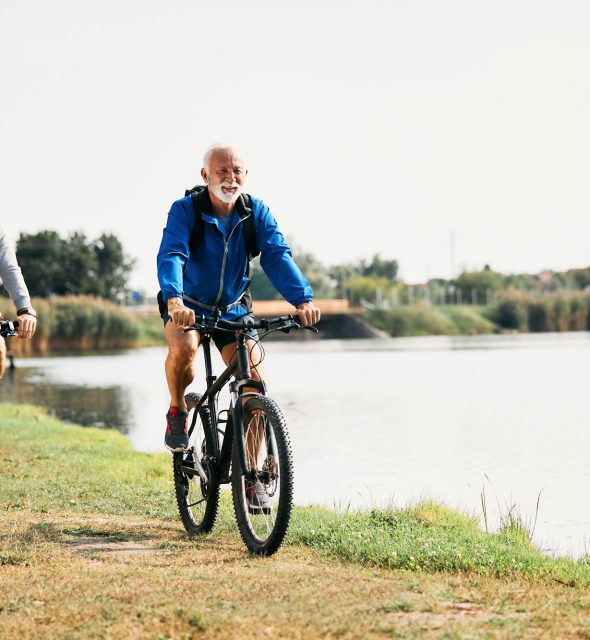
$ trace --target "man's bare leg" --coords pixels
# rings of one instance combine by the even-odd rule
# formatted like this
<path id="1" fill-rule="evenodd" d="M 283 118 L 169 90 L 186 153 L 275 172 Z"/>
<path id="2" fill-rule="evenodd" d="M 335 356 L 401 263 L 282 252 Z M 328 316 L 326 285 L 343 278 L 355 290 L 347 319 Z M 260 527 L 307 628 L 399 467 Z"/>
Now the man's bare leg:
<path id="1" fill-rule="evenodd" d="M 199 345 L 200 334 L 196 331 L 184 332 L 170 321 L 166 324 L 165 332 L 168 348 L 168 353 L 165 364 L 166 377 L 170 395 L 170 406 L 186 411 L 185 392 L 194 379 L 195 373 L 195 359 Z"/>
<path id="2" fill-rule="evenodd" d="M 165 328 L 165 333 L 168 345 L 168 353 L 165 364 L 166 377 L 170 394 L 170 407 L 166 415 L 166 427 L 165 444 L 167 448 L 174 452 L 183 452 L 188 445 L 188 421 L 187 406 L 185 400 L 185 390 L 194 379 L 195 369 L 194 361 L 199 344 L 199 334 L 195 331 L 183 333 L 182 328 L 168 321 Z"/>

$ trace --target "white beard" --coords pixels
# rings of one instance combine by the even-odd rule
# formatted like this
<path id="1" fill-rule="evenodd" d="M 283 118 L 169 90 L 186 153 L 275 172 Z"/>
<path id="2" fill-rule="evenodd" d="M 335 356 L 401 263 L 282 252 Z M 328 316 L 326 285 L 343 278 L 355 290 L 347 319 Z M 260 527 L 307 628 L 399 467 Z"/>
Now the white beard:
<path id="1" fill-rule="evenodd" d="M 242 191 L 241 187 L 236 183 L 228 185 L 229 184 L 221 184 L 214 187 L 210 185 L 208 187 L 217 198 L 223 202 L 228 204 L 232 204 L 236 202 Z M 230 188 L 236 188 L 235 192 L 231 193 L 224 193 L 221 187 Z"/>

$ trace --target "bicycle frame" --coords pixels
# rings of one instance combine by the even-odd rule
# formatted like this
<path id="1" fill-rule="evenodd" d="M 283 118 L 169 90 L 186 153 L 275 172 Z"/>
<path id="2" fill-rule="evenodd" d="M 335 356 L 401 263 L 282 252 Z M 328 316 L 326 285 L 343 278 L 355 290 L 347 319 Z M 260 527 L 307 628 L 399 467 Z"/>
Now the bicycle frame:
<path id="1" fill-rule="evenodd" d="M 266 388 L 264 382 L 252 379 L 251 375 L 245 331 L 236 331 L 236 342 L 237 348 L 236 357 L 217 378 L 213 373 L 210 348 L 211 338 L 210 334 L 206 332 L 202 335 L 201 343 L 203 347 L 207 388 L 195 408 L 191 426 L 188 433 L 189 439 L 194 429 L 199 411 L 207 405 L 210 415 L 214 434 L 223 433 L 221 449 L 214 452 L 219 473 L 220 483 L 225 484 L 230 482 L 230 467 L 233 442 L 235 438 L 240 469 L 240 474 L 246 476 L 250 480 L 255 480 L 254 471 L 247 472 L 248 468 L 244 443 L 244 431 L 242 422 L 243 398 L 258 393 L 266 395 Z M 234 373 L 236 379 L 229 384 L 230 396 L 230 404 L 226 420 L 220 420 L 218 410 L 218 395 L 221 390 L 230 380 Z M 225 432 L 218 428 L 218 423 L 226 423 Z M 244 388 L 255 388 L 257 392 L 244 392 Z M 196 468 L 199 475 L 206 471 Z M 272 449 L 272 439 L 269 439 L 269 445 Z M 217 447 L 219 438 L 214 438 Z"/>

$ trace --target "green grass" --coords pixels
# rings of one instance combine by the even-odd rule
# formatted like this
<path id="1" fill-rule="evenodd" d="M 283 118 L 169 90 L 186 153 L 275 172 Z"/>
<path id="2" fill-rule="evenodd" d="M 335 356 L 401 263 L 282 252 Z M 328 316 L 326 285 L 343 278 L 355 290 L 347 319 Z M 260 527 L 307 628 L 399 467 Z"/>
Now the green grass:
<path id="1" fill-rule="evenodd" d="M 461 335 L 490 334 L 498 331 L 498 326 L 485 316 L 486 307 L 476 306 L 454 306 L 451 305 L 439 307 L 440 312 L 454 325 L 456 334 Z"/>
<path id="2" fill-rule="evenodd" d="M 590 585 L 590 559 L 548 558 L 532 544 L 527 530 L 520 520 L 510 517 L 505 519 L 503 529 L 497 533 L 485 533 L 476 518 L 427 499 L 414 505 L 361 512 L 338 512 L 318 507 L 299 507 L 294 509 L 287 545 L 310 548 L 327 557 L 367 566 L 432 573 L 445 572 L 504 578 L 515 577 L 560 583 L 574 587 Z M 0 405 L 0 512 L 63 512 L 115 514 L 178 521 L 173 493 L 170 455 L 166 454 L 145 454 L 134 451 L 124 436 L 114 431 L 68 426 L 48 417 L 42 409 L 25 406 Z M 31 529 L 28 543 L 15 548 L 0 550 L 0 561 L 4 564 L 17 564 L 26 560 L 37 539 L 50 536 L 52 532 Z M 222 534 L 236 533 L 229 493 L 224 491 L 217 531 Z"/>
<path id="3" fill-rule="evenodd" d="M 2 484 L 0 490 L 0 509 L 5 510 L 29 510 L 43 512 L 64 509 L 77 512 L 104 512 L 110 514 L 134 514 L 142 516 L 173 518 L 174 506 L 170 498 L 171 456 L 146 454 L 133 451 L 126 437 L 114 431 L 70 426 L 48 417 L 42 409 L 27 406 L 1 405 L 0 410 L 0 466 L 2 470 Z"/>
<path id="4" fill-rule="evenodd" d="M 166 345 L 164 330 L 162 320 L 159 316 L 140 316 L 135 319 L 138 327 L 137 346 L 144 347 Z"/>
<path id="5" fill-rule="evenodd" d="M 486 311 L 485 307 L 475 306 L 404 306 L 395 307 L 389 310 L 367 311 L 367 319 L 370 323 L 395 337 L 433 335 L 465 335 L 488 334 L 498 331 L 498 326 L 485 315 Z"/>
<path id="6" fill-rule="evenodd" d="M 521 526 L 507 525 L 497 533 L 484 533 L 476 518 L 430 500 L 425 500 L 417 504 L 397 509 L 375 510 L 368 512 L 337 513 L 315 507 L 297 509 L 290 535 L 291 542 L 305 545 L 338 558 L 367 565 L 424 572 L 462 572 L 503 578 L 516 576 L 558 581 L 571 586 L 590 585 L 590 560 L 586 558 L 577 561 L 567 558 L 552 558 L 544 556 L 531 542 L 529 532 Z"/>

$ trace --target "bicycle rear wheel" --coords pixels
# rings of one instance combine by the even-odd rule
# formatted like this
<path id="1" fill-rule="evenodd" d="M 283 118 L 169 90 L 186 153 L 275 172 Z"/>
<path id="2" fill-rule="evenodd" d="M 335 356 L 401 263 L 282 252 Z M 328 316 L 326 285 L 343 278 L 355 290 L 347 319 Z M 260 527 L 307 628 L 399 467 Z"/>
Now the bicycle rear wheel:
<path id="1" fill-rule="evenodd" d="M 185 396 L 189 413 L 189 425 L 194 425 L 188 448 L 185 452 L 173 454 L 175 493 L 180 517 L 187 532 L 192 535 L 205 534 L 213 528 L 217 515 L 219 500 L 219 480 L 216 467 L 218 446 L 217 436 L 213 431 L 208 408 L 204 407 L 197 414 L 194 409 L 201 396 L 191 393 Z"/>
<path id="2" fill-rule="evenodd" d="M 249 481 L 239 474 L 240 466 L 235 441 L 233 446 L 232 475 L 232 491 L 234 508 L 237 524 L 242 538 L 247 547 L 252 553 L 268 556 L 276 552 L 283 542 L 288 529 L 292 506 L 293 492 L 293 466 L 291 449 L 285 420 L 277 404 L 266 396 L 256 395 L 247 401 L 242 412 L 248 473 L 256 481 Z M 258 492 L 258 498 L 252 497 Z"/>

